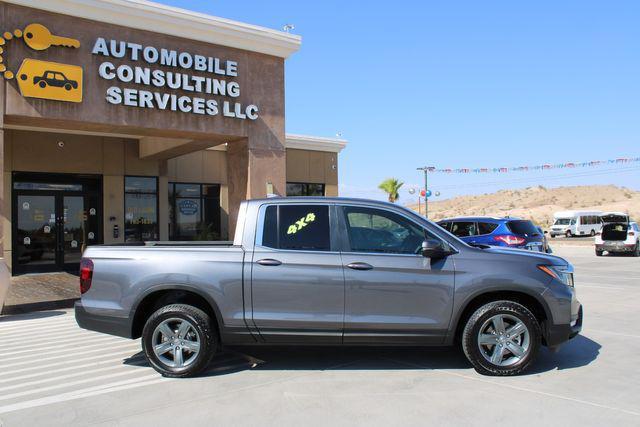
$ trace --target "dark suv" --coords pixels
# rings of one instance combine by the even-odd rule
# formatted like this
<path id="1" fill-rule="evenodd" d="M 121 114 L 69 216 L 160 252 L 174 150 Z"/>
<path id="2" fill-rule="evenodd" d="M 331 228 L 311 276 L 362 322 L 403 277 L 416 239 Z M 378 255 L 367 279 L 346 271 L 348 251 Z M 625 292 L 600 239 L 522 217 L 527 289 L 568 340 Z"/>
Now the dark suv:
<path id="1" fill-rule="evenodd" d="M 441 220 L 437 224 L 469 244 L 479 246 L 477 245 L 499 246 L 531 250 L 541 252 L 549 252 L 549 248 L 545 243 L 544 233 L 529 220 L 509 217 L 502 218 L 486 217 L 459 217 Z"/>

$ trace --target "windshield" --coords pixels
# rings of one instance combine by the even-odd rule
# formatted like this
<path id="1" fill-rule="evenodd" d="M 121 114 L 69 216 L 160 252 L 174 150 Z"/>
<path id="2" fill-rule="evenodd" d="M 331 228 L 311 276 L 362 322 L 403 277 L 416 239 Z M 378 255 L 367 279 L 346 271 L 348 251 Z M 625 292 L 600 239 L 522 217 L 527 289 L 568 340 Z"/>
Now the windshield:
<path id="1" fill-rule="evenodd" d="M 571 221 L 571 219 L 569 218 L 559 218 L 555 220 L 554 225 L 570 225 Z"/>
<path id="2" fill-rule="evenodd" d="M 514 220 L 507 223 L 508 228 L 514 233 L 523 235 L 526 234 L 531 235 L 536 234 L 540 234 L 539 230 L 535 226 L 531 221 L 525 220 Z"/>

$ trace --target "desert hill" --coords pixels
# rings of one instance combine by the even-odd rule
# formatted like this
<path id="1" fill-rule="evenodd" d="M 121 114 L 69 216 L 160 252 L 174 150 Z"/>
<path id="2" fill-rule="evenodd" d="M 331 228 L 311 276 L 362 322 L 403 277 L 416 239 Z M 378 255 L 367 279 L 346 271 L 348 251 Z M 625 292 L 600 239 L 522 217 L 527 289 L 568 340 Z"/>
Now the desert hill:
<path id="1" fill-rule="evenodd" d="M 502 190 L 494 193 L 479 195 L 463 196 L 437 201 L 429 200 L 429 219 L 438 220 L 448 217 L 473 215 L 502 216 L 506 215 L 530 219 L 542 226 L 548 226 L 552 221 L 554 212 L 565 210 L 584 210 L 621 211 L 629 213 L 634 220 L 640 220 L 640 192 L 612 185 L 593 185 L 589 186 L 575 186 L 548 188 L 541 186 L 515 190 Z M 409 204 L 408 207 L 417 211 L 418 204 Z M 421 205 L 422 213 L 424 213 L 424 205 Z"/>

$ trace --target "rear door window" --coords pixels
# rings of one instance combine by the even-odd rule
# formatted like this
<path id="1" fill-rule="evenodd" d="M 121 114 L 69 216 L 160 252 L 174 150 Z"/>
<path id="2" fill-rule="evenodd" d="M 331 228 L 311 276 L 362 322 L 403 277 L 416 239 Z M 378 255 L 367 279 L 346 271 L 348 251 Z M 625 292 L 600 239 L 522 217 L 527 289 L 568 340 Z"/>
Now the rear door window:
<path id="1" fill-rule="evenodd" d="M 477 227 L 475 222 L 456 222 L 458 221 L 452 223 L 451 233 L 458 237 L 465 237 L 474 236 L 478 234 Z"/>
<path id="2" fill-rule="evenodd" d="M 266 207 L 263 232 L 262 245 L 268 247 L 279 249 L 291 250 L 327 251 L 331 249 L 330 242 L 329 207 L 325 205 L 317 205 L 288 205 L 270 206 Z"/>
<path id="3" fill-rule="evenodd" d="M 527 234 L 527 235 L 540 234 L 539 230 L 535 226 L 531 221 L 525 220 L 511 220 L 513 221 L 508 221 L 507 226 L 514 234 L 518 234 L 522 235 Z"/>
<path id="4" fill-rule="evenodd" d="M 490 234 L 498 227 L 498 224 L 494 223 L 484 222 L 478 222 L 478 231 L 479 235 L 483 235 Z"/>

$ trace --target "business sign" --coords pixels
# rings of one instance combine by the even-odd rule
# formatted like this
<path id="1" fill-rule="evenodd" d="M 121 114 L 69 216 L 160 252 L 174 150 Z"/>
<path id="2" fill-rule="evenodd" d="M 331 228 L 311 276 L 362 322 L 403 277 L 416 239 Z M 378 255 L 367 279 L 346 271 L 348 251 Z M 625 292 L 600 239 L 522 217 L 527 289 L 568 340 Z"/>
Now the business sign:
<path id="1" fill-rule="evenodd" d="M 81 67 L 73 65 L 63 64 L 32 59 L 24 59 L 23 63 L 18 71 L 18 86 L 22 95 L 21 96 L 72 102 L 82 102 L 82 82 L 83 72 Z"/>
<path id="2" fill-rule="evenodd" d="M 228 60 L 151 46 L 147 46 L 127 41 L 109 40 L 99 37 L 95 43 L 91 53 L 108 59 L 99 64 L 98 71 L 100 77 L 114 83 L 106 91 L 106 101 L 112 104 L 151 109 L 178 111 L 186 113 L 212 116 L 221 115 L 228 118 L 256 120 L 258 116 L 258 107 L 254 104 L 244 105 L 237 101 L 241 93 L 240 85 L 235 79 L 239 74 L 237 61 Z M 134 64 L 120 62 L 126 60 Z"/>
<path id="3" fill-rule="evenodd" d="M 258 120 L 260 108 L 254 103 L 240 101 L 241 87 L 237 80 L 241 71 L 237 61 L 131 42 L 97 37 L 91 50 L 92 55 L 102 58 L 97 70 L 98 77 L 110 82 L 104 95 L 105 102 L 114 105 L 161 110 L 166 110 L 205 116 L 219 116 L 241 120 Z M 80 48 L 80 41 L 73 38 L 52 34 L 47 27 L 38 23 L 31 23 L 24 28 L 5 32 L 0 40 L 0 71 L 6 80 L 16 77 L 21 96 L 59 101 L 81 103 L 83 98 L 83 70 L 81 66 L 40 60 L 36 58 L 25 58 L 18 70 L 10 70 L 5 60 L 8 41 L 21 39 L 31 49 L 38 52 L 54 47 L 76 49 Z"/>
<path id="4" fill-rule="evenodd" d="M 5 79 L 11 79 L 17 74 L 18 86 L 22 96 L 27 97 L 72 102 L 82 102 L 82 68 L 75 65 L 64 64 L 27 58 L 22 63 L 17 72 L 9 70 L 4 62 L 4 58 L 0 56 L 0 69 L 3 73 Z M 12 32 L 5 32 L 0 40 L 0 45 L 6 46 L 8 41 L 21 38 L 29 48 L 38 51 L 45 50 L 52 46 L 71 48 L 79 48 L 80 42 L 75 39 L 54 35 L 43 25 L 37 23 L 33 23 L 26 26 L 24 30 L 16 29 Z"/>
<path id="5" fill-rule="evenodd" d="M 187 199 L 185 200 L 181 200 L 178 204 L 178 208 L 181 214 L 189 216 L 194 215 L 198 212 L 198 203 L 192 200 Z"/>

